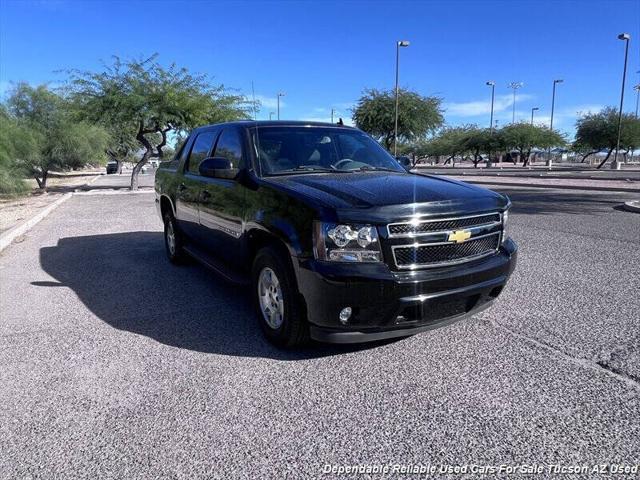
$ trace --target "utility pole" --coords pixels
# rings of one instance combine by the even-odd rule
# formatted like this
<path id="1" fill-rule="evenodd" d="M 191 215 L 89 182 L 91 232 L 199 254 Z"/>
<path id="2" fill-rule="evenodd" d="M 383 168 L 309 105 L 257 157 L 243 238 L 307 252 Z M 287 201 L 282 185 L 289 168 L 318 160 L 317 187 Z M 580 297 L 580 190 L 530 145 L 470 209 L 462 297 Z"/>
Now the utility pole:
<path id="1" fill-rule="evenodd" d="M 399 51 L 401 47 L 407 47 L 411 44 L 409 41 L 404 40 L 402 41 L 396 41 L 396 60 L 395 83 L 395 116 L 394 139 L 394 156 L 397 156 L 397 148 L 398 126 L 398 119 L 399 97 Z"/>
<path id="2" fill-rule="evenodd" d="M 486 84 L 487 86 L 491 86 L 491 104 L 490 125 L 490 129 L 491 135 L 493 132 L 493 121 L 494 109 L 495 87 L 495 81 L 487 81 Z"/>
<path id="3" fill-rule="evenodd" d="M 513 100 L 512 119 L 512 123 L 515 123 L 516 100 L 516 90 L 520 88 L 524 85 L 523 82 L 511 82 L 508 86 L 508 87 L 513 89 Z"/>
<path id="4" fill-rule="evenodd" d="M 539 110 L 539 107 L 533 107 L 531 110 L 531 124 L 533 127 L 534 117 L 534 112 Z"/>
<path id="5" fill-rule="evenodd" d="M 618 39 L 625 41 L 625 52 L 623 72 L 621 92 L 620 105 L 618 119 L 618 124 L 617 141 L 616 148 L 613 161 L 611 165 L 611 169 L 619 170 L 621 166 L 617 159 L 620 146 L 621 132 L 622 114 L 623 106 L 626 75 L 628 55 L 628 50 L 630 38 L 630 34 L 626 33 L 621 33 L 623 34 L 618 35 Z"/>
<path id="6" fill-rule="evenodd" d="M 556 85 L 563 82 L 563 79 L 556 79 L 553 81 L 552 100 L 551 110 L 550 125 L 550 130 L 553 131 L 553 127 L 554 111 L 555 103 Z M 552 166 L 551 149 L 549 146 L 548 156 L 546 166 L 550 167 Z"/>
<path id="7" fill-rule="evenodd" d="M 285 94 L 281 92 L 278 92 L 277 97 L 277 119 L 280 120 L 280 97 L 286 96 L 285 95 Z"/>

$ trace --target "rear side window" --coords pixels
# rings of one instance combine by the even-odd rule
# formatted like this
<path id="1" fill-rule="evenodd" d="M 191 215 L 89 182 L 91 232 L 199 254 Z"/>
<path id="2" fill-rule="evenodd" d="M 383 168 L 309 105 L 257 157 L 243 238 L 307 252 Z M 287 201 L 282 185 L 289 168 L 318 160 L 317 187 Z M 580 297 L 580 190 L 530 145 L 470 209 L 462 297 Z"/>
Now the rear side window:
<path id="1" fill-rule="evenodd" d="M 220 139 L 218 140 L 214 156 L 228 159 L 231 163 L 233 168 L 240 168 L 242 160 L 242 140 L 238 130 L 232 129 L 225 129 L 222 133 Z"/>
<path id="2" fill-rule="evenodd" d="M 199 175 L 199 171 L 198 168 L 201 162 L 206 158 L 212 147 L 215 137 L 215 131 L 207 131 L 199 134 L 196 138 L 189 157 L 187 167 L 187 171 L 192 174 Z"/>

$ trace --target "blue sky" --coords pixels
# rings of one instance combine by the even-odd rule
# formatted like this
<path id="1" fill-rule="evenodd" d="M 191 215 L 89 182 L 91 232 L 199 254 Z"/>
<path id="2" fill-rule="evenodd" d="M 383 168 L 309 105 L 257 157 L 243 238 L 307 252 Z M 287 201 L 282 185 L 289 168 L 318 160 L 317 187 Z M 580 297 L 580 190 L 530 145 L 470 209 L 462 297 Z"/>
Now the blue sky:
<path id="1" fill-rule="evenodd" d="M 177 64 L 213 77 L 215 81 L 250 96 L 252 80 L 263 106 L 258 118 L 267 118 L 275 109 L 275 92 L 286 92 L 281 104 L 281 118 L 328 120 L 331 107 L 348 119 L 350 109 L 365 88 L 394 88 L 395 42 L 400 39 L 411 40 L 411 46 L 401 50 L 400 85 L 427 95 L 442 96 L 448 124 L 475 123 L 488 126 L 490 90 L 485 81 L 496 80 L 496 118 L 501 126 L 511 121 L 512 95 L 507 86 L 512 80 L 525 82 L 517 96 L 517 119 L 529 120 L 532 107 L 540 107 L 535 118 L 542 123 L 549 119 L 553 78 L 564 79 L 557 92 L 554 126 L 572 134 L 576 113 L 618 104 L 625 43 L 615 38 L 623 31 L 631 34 L 625 110 L 634 111 L 636 97 L 632 88 L 640 79 L 640 0 L 562 1 L 448 1 L 364 2 L 258 1 L 242 2 L 206 1 L 27 1 L 0 0 L 0 92 L 6 92 L 12 81 L 59 84 L 65 75 L 55 72 L 69 68 L 97 69 L 112 56 L 138 57 L 158 52 L 160 62 Z"/>

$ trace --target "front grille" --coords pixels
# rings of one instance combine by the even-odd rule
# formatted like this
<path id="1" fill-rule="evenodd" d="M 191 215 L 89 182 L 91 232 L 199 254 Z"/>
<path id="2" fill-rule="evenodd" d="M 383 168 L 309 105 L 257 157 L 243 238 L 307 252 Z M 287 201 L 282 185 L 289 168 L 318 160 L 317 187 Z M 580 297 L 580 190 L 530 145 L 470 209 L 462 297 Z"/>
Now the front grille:
<path id="1" fill-rule="evenodd" d="M 389 236 L 409 236 L 423 233 L 462 229 L 469 227 L 501 222 L 500 213 L 492 213 L 490 214 L 467 217 L 442 219 L 436 220 L 425 220 L 418 223 L 396 223 L 388 225 Z"/>
<path id="2" fill-rule="evenodd" d="M 450 263 L 458 263 L 487 255 L 497 250 L 500 240 L 500 232 L 490 234 L 460 243 L 426 244 L 422 245 L 396 246 L 393 247 L 393 253 L 396 265 L 400 268 L 427 267 Z"/>

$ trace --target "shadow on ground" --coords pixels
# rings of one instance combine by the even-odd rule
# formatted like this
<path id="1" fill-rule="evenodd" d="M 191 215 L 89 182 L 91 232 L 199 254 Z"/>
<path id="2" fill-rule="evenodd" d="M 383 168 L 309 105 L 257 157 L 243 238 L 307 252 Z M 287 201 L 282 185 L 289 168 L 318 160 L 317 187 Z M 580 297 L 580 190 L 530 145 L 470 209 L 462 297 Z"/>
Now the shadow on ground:
<path id="1" fill-rule="evenodd" d="M 312 345 L 296 351 L 280 350 L 267 343 L 259 329 L 246 287 L 237 287 L 226 284 L 212 272 L 194 262 L 181 266 L 174 266 L 165 258 L 162 232 L 137 232 L 63 238 L 53 247 L 45 247 L 40 250 L 40 262 L 43 269 L 57 281 L 33 281 L 32 285 L 47 288 L 69 287 L 96 316 L 115 328 L 145 336 L 167 345 L 208 353 L 289 360 L 298 360 L 339 354 L 373 348 L 382 343 L 351 346 Z"/>

